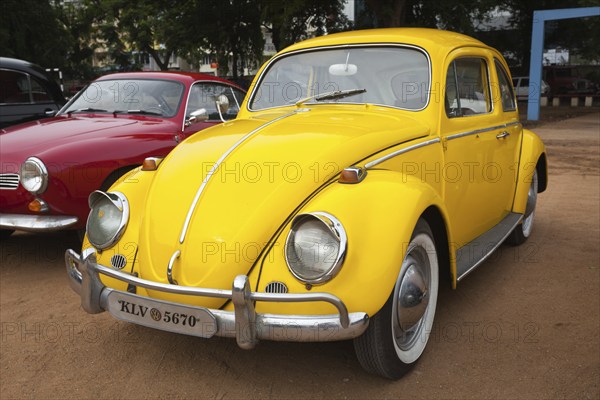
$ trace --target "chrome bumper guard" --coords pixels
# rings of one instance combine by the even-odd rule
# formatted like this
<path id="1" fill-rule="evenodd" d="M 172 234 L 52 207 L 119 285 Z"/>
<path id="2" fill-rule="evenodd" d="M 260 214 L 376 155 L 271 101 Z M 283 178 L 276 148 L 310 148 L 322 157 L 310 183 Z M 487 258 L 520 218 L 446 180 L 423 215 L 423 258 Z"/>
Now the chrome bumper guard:
<path id="1" fill-rule="evenodd" d="M 84 259 L 73 250 L 67 250 L 65 254 L 66 267 L 71 288 L 80 295 L 82 308 L 89 313 L 99 313 L 109 309 L 109 296 L 114 293 L 133 296 L 104 286 L 99 278 L 100 274 L 137 286 L 152 290 L 170 293 L 194 296 L 229 299 L 233 302 L 234 312 L 215 309 L 206 309 L 161 301 L 160 303 L 176 306 L 183 306 L 200 311 L 206 311 L 213 316 L 216 323 L 215 329 L 208 334 L 196 334 L 163 327 L 157 329 L 190 334 L 207 338 L 213 335 L 224 337 L 235 337 L 240 348 L 249 349 L 255 347 L 259 339 L 282 341 L 313 342 L 345 340 L 360 336 L 369 325 L 369 316 L 363 312 L 348 313 L 345 304 L 336 296 L 326 293 L 286 294 L 251 292 L 248 277 L 240 274 L 234 279 L 232 290 L 200 288 L 166 284 L 144 280 L 132 275 L 97 264 L 95 255 L 91 255 Z M 336 307 L 339 314 L 325 315 L 297 315 L 257 314 L 254 307 L 254 301 L 279 302 L 326 302 Z M 136 319 L 118 318 L 140 323 Z"/>
<path id="2" fill-rule="evenodd" d="M 74 216 L 42 215 L 10 214 L 0 214 L 0 228 L 3 229 L 17 230 L 33 232 L 45 232 L 59 230 L 72 226 L 78 222 L 78 218 Z"/>

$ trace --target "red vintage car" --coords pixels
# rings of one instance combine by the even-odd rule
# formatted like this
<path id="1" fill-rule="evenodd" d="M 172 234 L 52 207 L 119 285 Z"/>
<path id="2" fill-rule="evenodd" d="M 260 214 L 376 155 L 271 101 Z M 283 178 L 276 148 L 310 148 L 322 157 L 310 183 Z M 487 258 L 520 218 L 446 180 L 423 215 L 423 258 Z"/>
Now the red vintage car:
<path id="1" fill-rule="evenodd" d="M 89 194 L 95 190 L 106 190 L 118 179 L 134 168 L 141 165 L 147 157 L 164 157 L 180 142 L 190 135 L 210 126 L 235 118 L 246 92 L 238 86 L 220 78 L 202 74 L 179 72 L 133 72 L 107 75 L 95 80 L 64 106 L 54 118 L 23 124 L 0 130 L 0 237 L 5 238 L 16 230 L 40 232 L 64 229 L 84 229 L 89 210 L 87 201 Z"/>

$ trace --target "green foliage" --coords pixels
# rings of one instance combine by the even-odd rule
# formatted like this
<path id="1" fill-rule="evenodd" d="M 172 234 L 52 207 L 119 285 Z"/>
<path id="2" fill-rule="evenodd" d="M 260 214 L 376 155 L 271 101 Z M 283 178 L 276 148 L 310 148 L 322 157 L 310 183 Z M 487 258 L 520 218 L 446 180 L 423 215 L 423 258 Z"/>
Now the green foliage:
<path id="1" fill-rule="evenodd" d="M 0 55 L 25 59 L 47 67 L 59 67 L 73 77 L 88 79 L 93 75 L 91 60 L 96 49 L 102 49 L 110 62 L 122 68 L 133 69 L 139 68 L 131 52 L 148 53 L 163 70 L 168 69 L 170 57 L 181 56 L 197 64 L 208 56 L 219 64 L 219 74 L 230 74 L 236 77 L 247 67 L 253 69 L 263 62 L 264 32 L 270 32 L 277 51 L 310 36 L 352 29 L 397 26 L 417 26 L 447 29 L 472 35 L 514 56 L 515 63 L 528 68 L 533 10 L 599 6 L 600 0 L 576 0 L 574 4 L 559 0 L 368 0 L 354 3 L 364 7 L 356 13 L 354 26 L 343 13 L 345 0 L 80 0 L 72 3 L 59 0 L 3 0 L 0 4 Z M 591 62 L 600 59 L 600 18 L 589 18 L 584 20 L 566 20 L 547 24 L 546 46 L 562 46 L 576 51 Z M 511 11 L 510 30 L 483 32 L 477 30 L 473 21 L 484 21 L 494 15 L 491 11 Z"/>
<path id="2" fill-rule="evenodd" d="M 40 65 L 44 67 L 63 67 L 65 63 L 71 43 L 71 38 L 64 26 L 59 20 L 49 1 L 45 0 L 2 0 L 0 8 L 0 56 L 20 58 Z"/>
<path id="3" fill-rule="evenodd" d="M 251 0 L 197 0 L 188 2 L 188 10 L 186 16 L 182 22 L 187 27 L 186 42 L 186 48 L 192 59 L 198 59 L 206 50 L 215 55 L 219 66 L 219 75 L 231 74 L 236 78 L 244 67 L 249 67 L 254 60 L 261 60 L 264 43 L 260 22 L 260 11 L 255 2 Z M 228 71 L 228 62 L 230 58 L 234 67 L 232 71 Z"/>
<path id="4" fill-rule="evenodd" d="M 332 33 L 351 29 L 352 25 L 343 13 L 345 0 L 260 0 L 259 3 L 262 11 L 261 15 L 264 26 L 272 35 L 273 43 L 276 49 L 280 50 L 294 43 L 307 38 L 310 30 L 317 35 L 322 35 L 327 32 Z"/>

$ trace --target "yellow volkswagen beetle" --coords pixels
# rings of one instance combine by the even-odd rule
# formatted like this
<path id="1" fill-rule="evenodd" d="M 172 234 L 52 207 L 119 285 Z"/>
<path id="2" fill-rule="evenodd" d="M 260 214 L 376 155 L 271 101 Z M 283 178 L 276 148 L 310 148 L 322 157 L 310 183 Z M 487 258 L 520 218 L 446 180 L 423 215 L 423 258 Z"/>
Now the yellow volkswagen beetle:
<path id="1" fill-rule="evenodd" d="M 235 337 L 239 346 L 249 350 L 261 340 L 296 341 L 328 341 L 354 339 L 357 357 L 366 370 L 395 380 L 409 370 L 423 353 L 433 323 L 440 280 L 454 287 L 506 240 L 519 245 L 531 235 L 537 195 L 547 187 L 546 149 L 539 138 L 520 124 L 509 69 L 500 53 L 476 40 L 460 34 L 430 29 L 383 29 L 334 34 L 301 42 L 282 51 L 260 68 L 236 119 L 186 139 L 164 159 L 148 158 L 143 166 L 118 181 L 108 192 L 94 192 L 89 199 L 90 211 L 82 252 L 66 251 L 66 265 L 72 288 L 79 294 L 84 310 L 92 314 L 107 311 L 119 319 L 162 330 L 208 338 L 212 336 Z M 227 110 L 227 99 L 214 98 L 221 112 Z"/>

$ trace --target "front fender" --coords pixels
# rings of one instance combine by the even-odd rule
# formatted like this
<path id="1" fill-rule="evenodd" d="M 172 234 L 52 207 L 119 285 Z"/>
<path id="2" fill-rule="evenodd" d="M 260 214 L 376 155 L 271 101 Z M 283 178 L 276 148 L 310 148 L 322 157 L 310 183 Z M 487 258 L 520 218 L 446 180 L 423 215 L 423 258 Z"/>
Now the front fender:
<path id="1" fill-rule="evenodd" d="M 547 166 L 545 151 L 545 146 L 539 137 L 532 131 L 524 129 L 520 156 L 518 177 L 513 206 L 513 212 L 524 214 L 529 190 L 534 172 L 537 170 L 538 174 L 538 192 L 542 192 L 546 189 L 548 181 Z"/>
<path id="2" fill-rule="evenodd" d="M 327 283 L 309 288 L 291 274 L 285 261 L 284 248 L 291 222 L 284 228 L 268 254 L 263 259 L 257 291 L 264 291 L 267 284 L 274 281 L 284 282 L 288 287 L 290 293 L 327 292 L 342 298 L 350 312 L 361 311 L 373 315 L 380 310 L 390 296 L 398 276 L 404 255 L 417 221 L 426 209 L 432 206 L 437 207 L 443 216 L 447 215 L 440 197 L 431 186 L 417 178 L 386 170 L 371 170 L 363 182 L 356 184 L 346 184 L 332 183 L 304 206 L 299 213 L 318 212 L 327 212 L 339 219 L 346 231 L 348 238 L 347 254 L 344 263 L 337 276 Z M 330 306 L 317 304 L 288 304 L 258 303 L 257 311 L 271 313 L 323 314 L 335 312 Z"/>
<path id="3" fill-rule="evenodd" d="M 143 215 L 148 191 L 155 175 L 155 171 L 143 171 L 138 167 L 119 178 L 108 191 L 111 192 L 119 192 L 125 195 L 129 203 L 130 209 L 129 220 L 123 235 L 120 239 L 113 247 L 106 249 L 101 252 L 97 252 L 89 242 L 86 235 L 82 247 L 82 253 L 87 255 L 91 252 L 95 253 L 99 264 L 107 266 L 111 266 L 111 258 L 116 255 L 123 255 L 127 261 L 126 265 L 123 267 L 123 271 L 130 273 L 136 272 L 135 258 L 137 254 L 139 237 L 139 231 Z M 126 283 L 104 276 L 100 276 L 104 285 L 120 290 L 127 290 L 127 284 Z"/>

